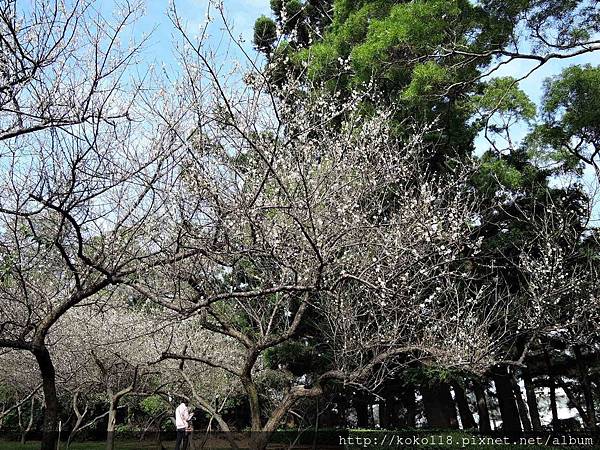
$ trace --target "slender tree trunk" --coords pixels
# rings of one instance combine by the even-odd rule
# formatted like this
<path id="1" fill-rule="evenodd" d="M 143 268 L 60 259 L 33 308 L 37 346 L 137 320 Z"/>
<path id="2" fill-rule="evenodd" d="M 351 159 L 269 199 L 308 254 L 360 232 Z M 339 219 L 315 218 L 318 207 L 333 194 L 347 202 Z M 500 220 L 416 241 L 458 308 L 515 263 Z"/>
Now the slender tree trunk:
<path id="1" fill-rule="evenodd" d="M 27 425 L 23 430 L 22 428 L 21 438 L 20 442 L 22 446 L 26 443 L 26 439 L 27 435 L 31 430 L 33 426 L 34 413 L 35 405 L 35 398 L 33 395 L 31 398 L 29 419 Z M 19 416 L 19 420 L 20 422 L 20 418 Z M 20 412 L 19 415 L 20 417 Z"/>
<path id="2" fill-rule="evenodd" d="M 323 392 L 321 387 L 316 387 L 316 386 L 300 394 L 290 391 L 279 405 L 274 410 L 262 429 L 252 435 L 251 444 L 251 449 L 261 450 L 265 450 L 272 435 L 276 430 L 284 417 L 298 400 L 303 397 L 314 397 L 318 398 Z"/>
<path id="3" fill-rule="evenodd" d="M 523 426 L 524 431 L 530 432 L 532 429 L 532 427 L 528 412 L 527 407 L 523 399 L 522 392 L 519 384 L 516 378 L 513 373 L 510 378 L 513 388 L 514 395 L 516 400 L 520 418 Z"/>
<path id="4" fill-rule="evenodd" d="M 336 402 L 338 411 L 338 419 L 333 419 L 340 421 L 339 426 L 340 425 L 344 428 L 348 428 L 348 413 L 349 405 L 346 397 L 342 394 L 337 394 L 337 400 Z"/>
<path id="5" fill-rule="evenodd" d="M 106 450 L 114 450 L 115 431 L 116 425 L 117 412 L 118 404 L 119 399 L 111 398 L 109 408 L 107 428 Z"/>
<path id="6" fill-rule="evenodd" d="M 556 385 L 554 377 L 550 377 L 550 403 L 551 409 L 552 423 L 553 427 L 557 427 L 559 423 L 558 420 L 558 413 L 556 397 Z"/>
<path id="7" fill-rule="evenodd" d="M 378 402 L 379 421 L 379 425 L 381 429 L 388 429 L 389 425 L 388 414 L 389 416 L 389 411 L 392 406 L 390 401 L 386 398 Z"/>
<path id="8" fill-rule="evenodd" d="M 368 428 L 375 428 L 375 418 L 373 404 L 369 403 L 367 409 L 368 407 Z"/>
<path id="9" fill-rule="evenodd" d="M 594 431 L 596 428 L 596 411 L 594 402 L 592 386 L 590 378 L 588 374 L 588 370 L 581 353 L 581 347 L 577 344 L 574 348 L 574 351 L 582 388 L 586 405 L 587 423 L 587 428 Z"/>
<path id="10" fill-rule="evenodd" d="M 72 441 L 74 437 L 79 430 L 85 417 L 87 413 L 88 409 L 87 402 L 83 412 L 83 413 L 80 412 L 77 404 L 79 396 L 79 392 L 77 392 L 73 395 L 72 404 L 73 410 L 76 416 L 76 422 L 72 428 L 67 440 L 67 444 L 66 446 L 67 450 L 69 449 Z"/>
<path id="11" fill-rule="evenodd" d="M 476 397 L 477 403 L 477 407 L 479 419 L 479 431 L 482 433 L 487 433 L 491 432 L 491 428 L 489 411 L 486 398 L 485 390 L 483 384 L 478 381 L 473 381 L 473 389 Z"/>
<path id="12" fill-rule="evenodd" d="M 395 389 L 390 389 L 387 393 L 385 400 L 384 407 L 384 412 L 383 417 L 382 426 L 383 428 L 384 424 L 387 429 L 393 429 L 398 428 L 399 424 L 398 403 L 397 394 Z M 380 416 L 382 414 L 380 408 Z"/>
<path id="13" fill-rule="evenodd" d="M 547 367 L 547 371 L 549 379 L 550 397 L 550 401 L 552 420 L 551 424 L 555 430 L 559 426 L 557 405 L 556 398 L 556 381 L 553 369 L 548 351 L 544 348 L 544 359 Z"/>
<path id="14" fill-rule="evenodd" d="M 451 396 L 449 385 L 446 383 L 437 383 L 432 385 L 425 384 L 421 387 L 421 391 L 423 399 L 423 403 L 428 424 L 430 427 L 441 428 L 449 428 L 458 429 L 458 421 L 455 404 Z"/>
<path id="15" fill-rule="evenodd" d="M 507 367 L 502 366 L 500 367 L 496 367 L 493 373 L 493 378 L 496 390 L 502 421 L 502 428 L 505 433 L 521 433 L 522 431 L 517 404 L 515 398 L 511 381 L 511 375 L 509 375 Z"/>
<path id="16" fill-rule="evenodd" d="M 406 410 L 406 414 L 404 418 L 404 423 L 406 427 L 416 428 L 416 405 L 415 390 L 413 386 L 409 384 L 406 389 L 402 391 L 401 396 L 401 401 L 403 405 Z"/>
<path id="17" fill-rule="evenodd" d="M 574 405 L 578 412 L 584 424 L 586 424 L 586 429 L 589 421 L 587 414 L 581 403 L 579 401 L 575 396 L 569 387 L 560 376 L 555 378 L 558 386 L 561 387 L 567 396 L 570 402 Z"/>
<path id="18" fill-rule="evenodd" d="M 455 400 L 458 407 L 460 417 L 463 429 L 472 429 L 476 428 L 476 423 L 472 413 L 469 407 L 468 399 L 464 388 L 459 383 L 455 383 L 452 385 L 455 395 Z"/>
<path id="19" fill-rule="evenodd" d="M 46 347 L 42 345 L 32 350 L 32 352 L 36 358 L 41 374 L 45 405 L 42 435 L 41 450 L 55 450 L 56 445 L 58 414 L 58 400 L 56 390 L 56 378 L 55 369 L 50 355 Z"/>
<path id="20" fill-rule="evenodd" d="M 369 417 L 368 406 L 367 402 L 362 399 L 355 401 L 354 405 L 356 410 L 357 418 L 357 428 L 368 428 L 369 422 Z"/>
<path id="21" fill-rule="evenodd" d="M 533 382 L 530 374 L 527 368 L 522 368 L 522 375 L 524 383 L 528 407 L 530 415 L 532 427 L 533 431 L 537 432 L 542 431 L 541 419 L 540 418 L 538 405 Z"/>

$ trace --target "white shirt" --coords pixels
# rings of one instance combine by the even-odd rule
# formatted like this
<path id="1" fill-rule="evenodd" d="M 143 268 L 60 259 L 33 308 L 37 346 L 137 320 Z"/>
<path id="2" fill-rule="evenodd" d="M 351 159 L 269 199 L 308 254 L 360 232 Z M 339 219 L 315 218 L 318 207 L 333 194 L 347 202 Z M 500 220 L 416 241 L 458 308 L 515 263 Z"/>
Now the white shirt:
<path id="1" fill-rule="evenodd" d="M 185 428 L 186 430 L 188 427 L 188 421 L 192 416 L 189 411 L 185 403 L 181 403 L 175 410 L 176 426 L 177 429 Z"/>

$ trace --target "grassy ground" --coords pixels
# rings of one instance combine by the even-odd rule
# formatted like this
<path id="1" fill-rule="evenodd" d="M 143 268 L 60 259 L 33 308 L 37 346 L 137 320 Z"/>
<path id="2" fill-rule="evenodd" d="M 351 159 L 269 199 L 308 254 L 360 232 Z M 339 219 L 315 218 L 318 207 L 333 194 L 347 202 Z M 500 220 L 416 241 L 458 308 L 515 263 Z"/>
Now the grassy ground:
<path id="1" fill-rule="evenodd" d="M 346 445 L 346 450 L 356 450 L 366 448 L 372 450 L 388 450 L 404 448 L 413 448 L 436 450 L 452 449 L 452 450 L 464 448 L 474 450 L 506 450 L 510 449 L 523 450 L 563 450 L 567 448 L 572 450 L 587 449 L 600 449 L 600 445 L 563 445 L 553 446 L 537 445 L 494 444 L 477 442 L 476 437 L 464 432 L 441 432 L 438 438 L 445 440 L 425 445 L 412 445 L 404 446 L 389 442 L 385 445 L 381 445 L 381 439 L 387 434 L 389 439 L 396 435 L 392 432 L 387 432 L 368 430 L 354 430 L 350 436 L 363 438 L 361 442 L 352 441 L 346 443 L 355 445 Z M 115 443 L 115 450 L 174 450 L 174 442 L 163 442 L 161 447 L 155 442 L 123 441 Z M 0 450 L 39 450 L 39 442 L 32 442 L 22 445 L 15 442 L 0 441 Z M 76 442 L 71 445 L 70 450 L 105 450 L 105 442 Z M 230 448 L 225 441 L 213 440 L 204 446 L 200 446 L 200 440 L 188 449 L 218 450 Z M 294 441 L 286 438 L 291 436 L 280 435 L 280 444 L 273 444 L 269 445 L 269 450 L 280 450 L 289 448 L 284 443 Z M 316 449 L 321 450 L 339 448 L 343 447 L 327 446 L 317 444 Z M 313 450 L 313 445 L 293 447 L 298 450 Z M 453 445 L 445 444 L 450 437 Z M 64 442 L 60 450 L 67 450 Z M 426 436 L 423 432 L 419 434 L 422 438 Z M 370 439 L 368 445 L 365 437 Z M 243 444 L 240 448 L 247 448 Z M 330 439 L 328 443 L 334 443 Z"/>
<path id="2" fill-rule="evenodd" d="M 549 450 L 558 449 L 558 447 L 534 446 L 506 445 L 495 445 L 485 446 L 475 445 L 464 447 L 468 449 L 487 450 L 506 450 L 510 449 L 519 450 Z M 116 450 L 161 450 L 156 443 L 141 443 L 137 442 L 132 442 L 116 443 Z M 39 450 L 39 442 L 31 442 L 23 445 L 13 442 L 0 442 L 0 450 Z M 71 444 L 70 450 L 105 450 L 105 442 L 81 442 Z M 384 447 L 373 445 L 366 447 L 362 445 L 358 446 L 348 446 L 347 449 L 352 449 L 367 448 L 371 450 L 380 450 L 384 449 L 389 450 L 408 447 L 386 446 Z M 432 446 L 418 446 L 422 449 L 428 448 L 438 450 L 450 447 L 436 445 Z M 174 450 L 174 442 L 162 443 L 164 449 L 170 450 Z M 272 450 L 285 448 L 280 446 L 270 447 Z M 574 450 L 582 447 L 566 447 Z M 300 447 L 307 450 L 312 447 Z M 65 444 L 60 449 L 65 450 Z M 216 450 L 205 448 L 202 450 Z M 458 445 L 456 448 L 462 448 Z M 321 447 L 317 446 L 318 450 Z"/>
<path id="3" fill-rule="evenodd" d="M 158 450 L 159 448 L 156 443 L 149 442 L 149 443 L 135 441 L 131 442 L 116 443 L 115 450 Z M 23 445 L 15 442 L 4 442 L 0 441 L 0 450 L 38 450 L 40 446 L 39 442 L 29 442 Z M 76 442 L 71 444 L 70 450 L 104 450 L 106 445 L 105 442 Z M 174 447 L 174 442 L 172 443 L 163 443 L 163 446 L 167 449 L 172 450 Z M 61 450 L 65 450 L 66 444 L 62 443 Z"/>

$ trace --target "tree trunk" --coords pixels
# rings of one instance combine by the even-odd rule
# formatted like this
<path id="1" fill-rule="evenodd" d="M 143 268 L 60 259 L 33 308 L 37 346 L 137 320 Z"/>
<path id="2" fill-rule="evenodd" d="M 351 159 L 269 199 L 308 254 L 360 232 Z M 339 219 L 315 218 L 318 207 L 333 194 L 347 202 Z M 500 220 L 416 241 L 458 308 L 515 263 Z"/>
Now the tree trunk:
<path id="1" fill-rule="evenodd" d="M 56 446 L 58 410 L 58 402 L 56 390 L 55 369 L 50 354 L 45 346 L 40 346 L 33 349 L 32 352 L 36 358 L 41 373 L 44 398 L 45 403 L 42 440 L 40 450 L 55 450 Z"/>
<path id="2" fill-rule="evenodd" d="M 550 397 L 550 402 L 552 418 L 551 424 L 555 430 L 559 423 L 557 406 L 556 397 L 556 382 L 550 358 L 548 351 L 544 348 L 544 358 L 546 365 L 549 379 Z"/>
<path id="3" fill-rule="evenodd" d="M 75 435 L 79 430 L 88 410 L 87 402 L 83 413 L 80 412 L 77 404 L 79 396 L 78 390 L 74 395 L 72 401 L 72 405 L 74 412 L 76 416 L 76 422 L 72 428 L 67 440 L 67 444 L 66 446 L 67 450 L 70 448 L 70 445 Z"/>
<path id="4" fill-rule="evenodd" d="M 368 429 L 375 428 L 375 418 L 373 404 L 368 404 Z"/>
<path id="5" fill-rule="evenodd" d="M 368 406 L 367 402 L 361 399 L 362 400 L 357 400 L 354 404 L 356 410 L 357 418 L 357 428 L 368 428 L 369 422 L 369 417 Z"/>
<path id="6" fill-rule="evenodd" d="M 532 379 L 527 368 L 521 370 L 524 383 L 527 401 L 527 405 L 529 410 L 533 431 L 537 432 L 542 431 L 541 419 L 540 418 L 538 405 L 534 387 Z"/>
<path id="7" fill-rule="evenodd" d="M 29 420 L 26 427 L 23 429 L 22 427 L 21 439 L 20 441 L 22 446 L 26 443 L 26 439 L 27 435 L 31 430 L 33 426 L 34 413 L 35 405 L 35 398 L 33 395 L 31 398 Z M 20 413 L 19 411 L 19 422 L 21 425 L 21 420 Z"/>
<path id="8" fill-rule="evenodd" d="M 502 421 L 502 430 L 506 433 L 521 433 L 522 431 L 517 404 L 515 398 L 511 381 L 511 376 L 508 372 L 507 367 L 502 366 L 500 367 L 496 367 L 493 373 L 493 378 L 496 390 Z"/>
<path id="9" fill-rule="evenodd" d="M 389 429 L 395 429 L 399 427 L 399 416 L 397 392 L 393 391 L 387 394 L 384 409 L 385 412 L 384 417 L 385 428 Z"/>
<path id="10" fill-rule="evenodd" d="M 430 427 L 439 428 L 449 428 L 458 429 L 458 421 L 455 404 L 451 396 L 449 385 L 446 383 L 437 383 L 432 385 L 423 384 L 420 389 L 423 399 L 423 403 L 428 424 Z"/>
<path id="11" fill-rule="evenodd" d="M 513 374 L 510 378 L 513 388 L 514 395 L 516 400 L 520 418 L 523 426 L 524 431 L 528 432 L 532 431 L 532 427 L 527 408 L 522 396 L 522 392 L 518 381 Z"/>
<path id="12" fill-rule="evenodd" d="M 591 381 L 582 355 L 580 345 L 574 346 L 574 351 L 582 388 L 586 406 L 587 422 L 586 427 L 591 430 L 596 430 L 596 414 Z"/>
<path id="13" fill-rule="evenodd" d="M 476 423 L 472 413 L 469 407 L 468 399 L 464 388 L 459 383 L 455 383 L 452 385 L 455 395 L 455 400 L 458 407 L 460 417 L 463 429 L 472 429 L 476 428 Z"/>
<path id="14" fill-rule="evenodd" d="M 491 428 L 489 410 L 487 404 L 486 396 L 484 386 L 478 381 L 473 381 L 473 389 L 476 397 L 477 403 L 477 407 L 479 419 L 479 431 L 482 433 L 487 433 L 491 432 Z"/>
<path id="15" fill-rule="evenodd" d="M 409 384 L 406 389 L 401 392 L 401 401 L 406 411 L 404 419 L 404 425 L 407 427 L 416 428 L 416 406 L 415 391 L 413 386 Z"/>
<path id="16" fill-rule="evenodd" d="M 379 420 L 379 425 L 381 429 L 388 429 L 389 425 L 389 417 L 390 411 L 393 406 L 391 402 L 391 398 L 388 397 L 378 402 Z"/>
<path id="17" fill-rule="evenodd" d="M 554 377 L 550 377 L 550 401 L 552 420 L 552 426 L 555 427 L 559 424 L 556 396 L 556 385 Z"/>
<path id="18" fill-rule="evenodd" d="M 110 403 L 108 416 L 107 431 L 106 450 L 114 450 L 114 442 L 115 436 L 116 420 L 118 404 L 117 405 L 118 400 L 111 399 Z"/>
<path id="19" fill-rule="evenodd" d="M 560 376 L 556 378 L 557 385 L 561 387 L 567 396 L 569 400 L 577 410 L 584 424 L 588 424 L 589 420 L 586 412 L 582 405 L 573 393 L 569 387 Z"/>
<path id="20" fill-rule="evenodd" d="M 396 408 L 396 402 L 394 386 L 395 380 L 388 380 L 384 383 L 381 395 L 382 399 L 378 402 L 379 410 L 379 424 L 382 429 L 389 429 L 393 427 L 397 415 Z"/>

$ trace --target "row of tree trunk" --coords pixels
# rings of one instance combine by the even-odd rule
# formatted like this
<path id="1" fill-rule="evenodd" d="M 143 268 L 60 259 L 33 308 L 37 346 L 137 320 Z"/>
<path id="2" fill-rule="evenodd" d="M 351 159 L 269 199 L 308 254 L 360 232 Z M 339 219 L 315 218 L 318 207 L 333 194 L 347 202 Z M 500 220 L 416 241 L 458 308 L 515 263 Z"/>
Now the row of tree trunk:
<path id="1" fill-rule="evenodd" d="M 432 382 L 416 387 L 396 387 L 398 382 L 390 381 L 380 393 L 379 407 L 379 426 L 389 429 L 405 427 L 415 427 L 417 412 L 416 392 L 421 393 L 423 414 L 429 426 L 434 428 L 457 429 L 460 425 L 464 429 L 477 429 L 484 433 L 492 431 L 490 408 L 490 395 L 487 391 L 486 382 L 479 380 L 470 380 L 463 383 Z M 543 430 L 534 380 L 529 370 L 523 366 L 516 370 L 507 366 L 498 366 L 488 375 L 495 388 L 495 398 L 502 422 L 502 429 L 505 433 L 538 432 Z M 543 354 L 547 370 L 546 376 L 536 378 L 537 387 L 543 386 L 549 389 L 549 401 L 552 418 L 551 427 L 560 431 L 561 425 L 558 414 L 556 389 L 561 388 L 565 393 L 571 406 L 576 408 L 585 428 L 589 430 L 597 430 L 593 382 L 589 376 L 588 369 L 580 349 L 575 349 L 578 372 L 580 395 L 561 377 L 554 374 L 548 353 Z M 373 413 L 369 414 L 369 405 L 374 402 L 372 398 L 358 398 L 353 401 L 358 428 L 374 427 Z M 475 402 L 474 406 L 469 400 L 467 389 L 474 394 Z M 522 379 L 524 391 L 521 387 L 517 375 Z M 473 409 L 477 411 L 478 421 L 474 418 Z"/>

